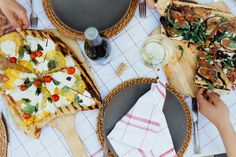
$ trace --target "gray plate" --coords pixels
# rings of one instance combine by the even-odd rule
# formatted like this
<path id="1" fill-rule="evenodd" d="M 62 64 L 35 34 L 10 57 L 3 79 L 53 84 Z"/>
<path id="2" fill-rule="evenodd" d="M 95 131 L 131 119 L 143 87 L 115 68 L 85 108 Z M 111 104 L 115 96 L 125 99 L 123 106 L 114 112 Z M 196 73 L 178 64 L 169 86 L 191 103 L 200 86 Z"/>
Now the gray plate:
<path id="1" fill-rule="evenodd" d="M 110 103 L 107 107 L 105 111 L 104 118 L 104 131 L 106 138 L 107 136 L 113 128 L 118 121 L 127 113 L 141 96 L 149 90 L 150 90 L 151 85 L 149 84 L 138 84 L 129 87 L 120 92 L 112 98 L 111 102 Z M 181 103 L 175 95 L 171 92 L 167 90 L 167 95 L 166 100 L 164 106 L 164 113 L 166 117 L 168 125 L 173 141 L 173 142 L 176 152 L 178 152 L 184 142 L 186 135 L 187 125 L 187 121 L 185 116 L 185 112 L 181 104 Z M 115 154 L 116 154 L 110 143 L 107 139 L 106 140 L 109 149 Z"/>
<path id="2" fill-rule="evenodd" d="M 113 26 L 122 19 L 122 18 L 126 13 L 131 3 L 131 0 L 51 0 L 51 3 L 53 10 L 58 18 L 66 25 L 75 30 L 82 32 L 84 32 L 85 29 L 90 26 L 95 26 L 99 31 L 103 31 Z"/>

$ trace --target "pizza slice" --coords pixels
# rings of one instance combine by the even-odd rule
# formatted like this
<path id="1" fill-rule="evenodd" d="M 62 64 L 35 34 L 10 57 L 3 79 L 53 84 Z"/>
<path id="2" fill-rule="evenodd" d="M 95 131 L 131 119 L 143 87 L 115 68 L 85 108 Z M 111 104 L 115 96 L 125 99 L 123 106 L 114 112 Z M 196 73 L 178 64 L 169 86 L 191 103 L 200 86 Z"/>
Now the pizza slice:
<path id="1" fill-rule="evenodd" d="M 236 17 L 228 12 L 224 12 L 221 10 L 216 9 L 210 6 L 206 6 L 199 4 L 195 4 L 186 2 L 174 1 L 167 1 L 163 0 L 158 2 L 160 5 L 158 5 L 158 9 L 161 15 L 160 20 L 162 24 L 162 31 L 169 37 L 174 40 L 186 41 L 194 46 L 198 51 L 198 62 L 196 74 L 195 79 L 195 83 L 199 86 L 220 91 L 229 91 L 236 82 L 236 22 Z"/>
<path id="2" fill-rule="evenodd" d="M 198 86 L 219 92 L 220 91 L 229 91 L 231 90 L 233 85 L 232 83 L 221 69 L 214 60 L 213 61 L 214 56 L 204 51 L 199 51 L 201 50 L 198 51 L 197 68 L 195 78 L 195 82 Z"/>
<path id="3" fill-rule="evenodd" d="M 86 85 L 81 76 L 82 75 L 78 67 L 75 63 L 72 57 L 71 56 L 67 56 L 66 59 L 66 68 L 64 68 L 59 71 L 57 71 L 53 73 L 47 74 L 49 75 L 44 76 L 45 79 L 49 78 L 50 77 L 53 79 L 57 80 L 64 85 L 67 86 L 72 89 L 82 94 L 86 92 Z M 46 81 L 48 80 L 44 80 Z"/>
<path id="4" fill-rule="evenodd" d="M 50 101 L 51 96 L 47 89 L 43 86 L 39 87 L 33 84 L 26 89 L 22 90 L 21 86 L 17 86 L 16 88 L 12 90 L 8 90 L 6 93 L 7 97 L 6 97 L 8 102 L 7 104 L 8 108 L 9 108 L 14 120 L 19 128 L 25 132 L 28 135 L 33 138 L 37 138 L 40 134 L 40 129 L 45 126 L 48 122 L 55 118 L 56 118 L 57 112 L 57 108 L 52 101 Z"/>
<path id="5" fill-rule="evenodd" d="M 95 99 L 91 98 L 91 95 L 87 92 L 85 92 L 85 88 L 83 93 L 81 93 L 77 92 L 66 85 L 63 84 L 57 80 L 48 75 L 44 77 L 45 84 L 47 89 L 48 89 L 51 94 L 52 100 L 57 107 L 63 107 L 72 105 L 73 106 L 77 107 L 76 110 L 77 112 L 80 107 L 81 109 L 79 110 L 84 110 L 93 109 L 97 107 L 97 105 Z"/>
<path id="6" fill-rule="evenodd" d="M 231 14 L 227 12 L 223 12 L 216 9 L 212 7 L 196 4 L 185 2 L 174 1 L 166 6 L 165 11 L 161 11 L 161 16 L 160 21 L 164 29 L 163 32 L 165 32 L 167 36 L 173 39 L 178 40 L 186 40 L 192 43 L 202 46 L 207 46 L 212 43 L 213 43 L 215 39 L 219 36 L 224 37 L 220 35 L 227 33 L 228 32 L 236 32 L 236 18 Z"/>

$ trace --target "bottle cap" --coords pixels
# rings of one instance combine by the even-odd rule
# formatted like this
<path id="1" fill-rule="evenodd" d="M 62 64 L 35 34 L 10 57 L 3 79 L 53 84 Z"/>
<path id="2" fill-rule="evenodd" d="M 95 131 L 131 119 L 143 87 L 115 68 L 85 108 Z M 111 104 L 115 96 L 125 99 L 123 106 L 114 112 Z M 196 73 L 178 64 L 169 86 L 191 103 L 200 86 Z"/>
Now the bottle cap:
<path id="1" fill-rule="evenodd" d="M 94 27 L 90 27 L 86 29 L 85 32 L 85 37 L 89 40 L 95 40 L 99 34 L 98 30 Z"/>

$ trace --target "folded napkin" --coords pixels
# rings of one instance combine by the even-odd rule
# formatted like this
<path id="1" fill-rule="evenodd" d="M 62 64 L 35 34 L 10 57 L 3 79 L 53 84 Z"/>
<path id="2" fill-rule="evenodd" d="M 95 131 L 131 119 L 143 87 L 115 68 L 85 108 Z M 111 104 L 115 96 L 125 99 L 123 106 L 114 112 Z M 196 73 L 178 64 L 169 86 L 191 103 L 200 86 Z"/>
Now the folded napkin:
<path id="1" fill-rule="evenodd" d="M 159 81 L 158 83 L 152 84 L 150 91 L 143 95 L 123 118 L 119 121 L 117 123 L 111 132 L 108 136 L 109 140 L 119 157 L 172 157 L 176 156 L 172 141 L 171 135 L 170 135 L 166 120 L 162 110 L 163 108 L 166 95 L 166 91 L 165 84 Z"/>

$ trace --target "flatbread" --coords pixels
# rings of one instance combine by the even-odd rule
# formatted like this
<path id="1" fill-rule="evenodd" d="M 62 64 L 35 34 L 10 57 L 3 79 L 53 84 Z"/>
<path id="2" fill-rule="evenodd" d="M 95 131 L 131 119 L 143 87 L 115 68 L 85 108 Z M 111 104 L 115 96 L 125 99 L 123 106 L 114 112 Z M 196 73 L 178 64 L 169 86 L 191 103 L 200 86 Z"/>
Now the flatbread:
<path id="1" fill-rule="evenodd" d="M 201 59 L 200 60 L 201 62 L 205 61 L 205 64 L 197 64 L 196 74 L 195 79 L 196 84 L 201 87 L 219 91 L 227 91 L 231 90 L 233 86 L 236 82 L 236 17 L 227 11 L 220 8 L 214 8 L 214 5 L 205 5 L 194 3 L 185 2 L 179 1 L 174 1 L 162 0 L 158 1 L 157 8 L 161 15 L 160 20 L 162 24 L 161 31 L 172 39 L 184 42 L 188 42 L 195 48 L 200 52 L 205 52 L 206 54 L 204 59 L 200 54 Z M 214 80 L 217 78 L 219 80 Z"/>
<path id="2" fill-rule="evenodd" d="M 86 110 L 90 110 L 98 108 L 99 103 L 101 99 L 98 90 L 86 70 L 86 66 L 77 58 L 69 47 L 58 37 L 54 33 L 47 30 L 24 30 L 20 32 L 13 32 L 5 35 L 0 38 L 0 54 L 6 57 L 10 61 L 14 61 L 21 66 L 22 66 L 29 70 L 27 72 L 9 68 L 4 69 L 10 79 L 1 87 L 5 92 L 7 105 L 14 120 L 19 128 L 29 136 L 33 138 L 39 138 L 41 129 L 42 128 L 55 118 L 69 114 L 73 114 L 79 111 Z M 64 79 L 53 77 L 57 73 L 62 75 Z M 49 84 L 53 84 L 53 91 L 49 85 Z M 69 80 L 73 81 L 71 84 Z"/>

